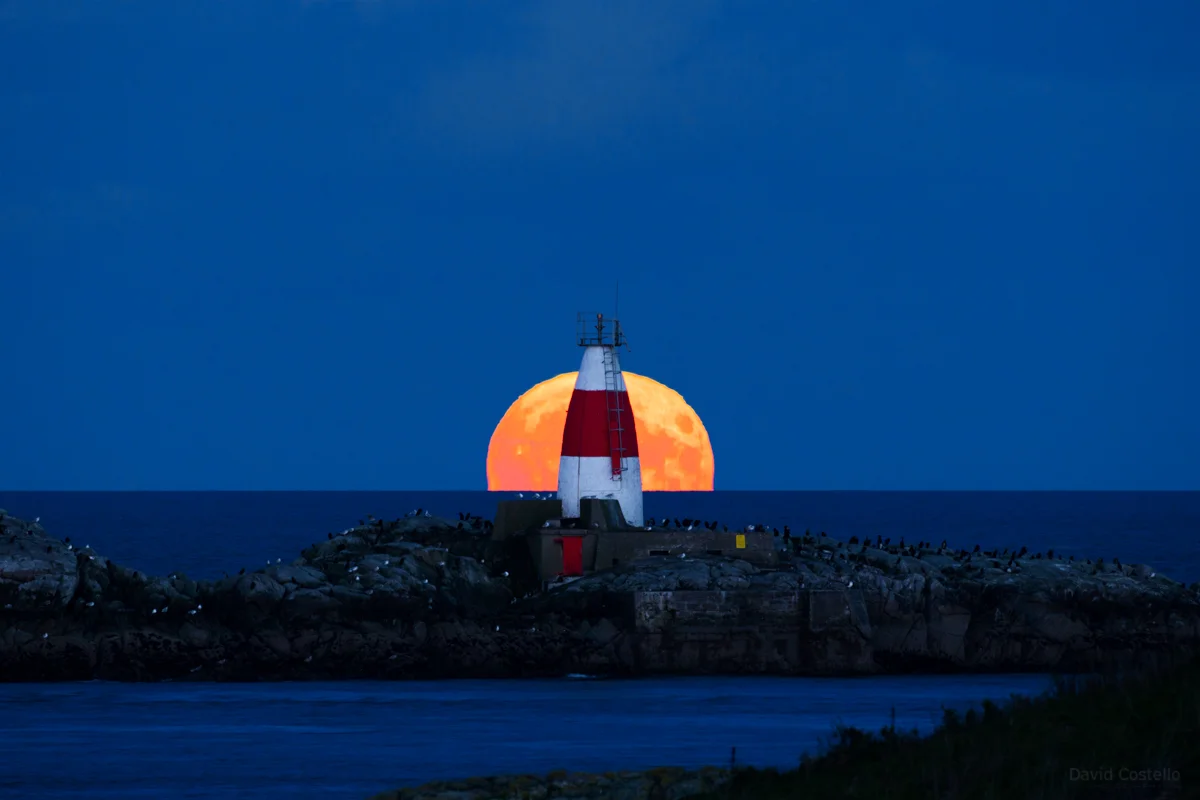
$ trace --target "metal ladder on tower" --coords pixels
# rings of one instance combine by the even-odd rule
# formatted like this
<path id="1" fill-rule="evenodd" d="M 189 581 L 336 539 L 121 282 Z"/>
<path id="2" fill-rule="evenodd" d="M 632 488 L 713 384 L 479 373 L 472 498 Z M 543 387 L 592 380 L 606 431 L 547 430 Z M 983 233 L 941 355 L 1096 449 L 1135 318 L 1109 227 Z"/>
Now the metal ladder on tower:
<path id="1" fill-rule="evenodd" d="M 612 480 L 620 480 L 625 467 L 624 457 L 625 449 L 623 445 L 623 427 L 624 423 L 617 380 L 619 375 L 615 362 L 614 348 L 606 346 L 603 350 L 603 363 L 604 367 L 610 454 L 612 463 Z"/>

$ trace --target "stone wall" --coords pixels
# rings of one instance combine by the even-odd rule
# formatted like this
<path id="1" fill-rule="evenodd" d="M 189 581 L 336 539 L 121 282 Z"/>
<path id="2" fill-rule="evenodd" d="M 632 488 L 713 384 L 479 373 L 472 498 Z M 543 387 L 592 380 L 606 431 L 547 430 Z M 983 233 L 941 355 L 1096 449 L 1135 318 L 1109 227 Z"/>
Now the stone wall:
<path id="1" fill-rule="evenodd" d="M 799 605 L 800 595 L 794 592 L 742 591 L 662 591 L 658 592 L 635 592 L 633 598 L 634 628 L 643 632 L 655 632 L 674 627 L 747 626 L 767 626 L 794 629 L 800 627 Z"/>
<path id="2" fill-rule="evenodd" d="M 629 658 L 648 671 L 779 673 L 868 673 L 874 671 L 870 624 L 860 592 L 822 589 L 793 592 L 751 590 L 634 592 L 627 610 L 632 616 Z"/>
<path id="3" fill-rule="evenodd" d="M 674 627 L 751 626 L 790 629 L 816 634 L 830 630 L 858 630 L 864 637 L 872 635 L 866 604 L 860 592 L 850 590 L 828 589 L 809 589 L 792 592 L 752 590 L 716 591 L 646 591 L 633 593 L 632 611 L 634 628 L 643 632 L 655 632 Z"/>

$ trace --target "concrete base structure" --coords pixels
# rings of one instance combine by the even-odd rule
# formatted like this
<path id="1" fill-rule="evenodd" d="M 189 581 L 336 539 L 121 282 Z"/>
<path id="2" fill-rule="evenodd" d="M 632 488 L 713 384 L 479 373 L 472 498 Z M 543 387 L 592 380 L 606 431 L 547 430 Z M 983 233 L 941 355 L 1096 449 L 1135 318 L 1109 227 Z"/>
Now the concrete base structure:
<path id="1" fill-rule="evenodd" d="M 563 504 L 560 499 L 530 500 L 507 500 L 499 502 L 492 532 L 492 539 L 497 541 L 506 539 L 515 534 L 522 534 L 531 529 L 540 528 L 545 521 L 563 517 Z"/>
<path id="2" fill-rule="evenodd" d="M 724 534 L 707 531 L 596 531 L 544 528 L 527 534 L 535 569 L 542 580 L 553 580 L 564 574 L 564 548 L 561 540 L 565 537 L 580 538 L 583 574 L 616 567 L 640 559 L 658 556 L 722 556 L 739 558 L 761 567 L 775 566 L 780 558 L 771 533 Z"/>
<path id="3" fill-rule="evenodd" d="M 617 567 L 638 559 L 660 556 L 724 556 L 740 558 L 763 568 L 777 565 L 779 557 L 774 536 L 770 532 L 730 533 L 703 530 L 679 531 L 658 529 L 650 531 L 629 527 L 618 501 L 585 499 L 580 502 L 579 519 L 573 520 L 554 515 L 560 510 L 559 501 L 502 501 L 499 505 L 493 537 L 499 539 L 524 534 L 535 571 L 542 582 Z"/>

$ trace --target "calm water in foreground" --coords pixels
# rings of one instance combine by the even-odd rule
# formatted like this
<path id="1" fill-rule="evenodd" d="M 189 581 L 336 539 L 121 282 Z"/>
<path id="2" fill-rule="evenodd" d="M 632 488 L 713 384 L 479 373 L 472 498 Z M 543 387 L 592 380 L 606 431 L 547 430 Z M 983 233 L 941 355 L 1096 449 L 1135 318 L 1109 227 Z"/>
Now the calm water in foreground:
<path id="1" fill-rule="evenodd" d="M 706 678 L 606 680 L 289 683 L 273 684 L 122 684 L 0 685 L 0 798 L 21 798 L 264 798 L 359 800 L 389 788 L 449 777 L 569 769 L 596 771 L 675 764 L 689 766 L 727 763 L 735 746 L 739 763 L 792 767 L 801 752 L 819 747 L 837 722 L 873 729 L 888 725 L 893 706 L 898 727 L 932 729 L 945 706 L 963 709 L 986 697 L 1002 699 L 1013 693 L 1038 693 L 1049 687 L 1049 678 L 1036 676 L 978 676 L 967 678 L 925 677 L 850 679 Z"/>
<path id="2" fill-rule="evenodd" d="M 837 722 L 875 729 L 887 723 L 894 707 L 898 726 L 930 729 L 946 706 L 959 707 L 1048 688 L 1048 678 L 1029 676 L 851 679 L 695 678 L 624 681 L 353 682 L 234 685 L 101 683 L 0 685 L 0 798 L 364 798 L 383 789 L 438 778 L 563 768 L 589 770 L 726 763 L 735 745 L 739 762 L 786 767 L 819 744 Z M 948 541 L 954 547 L 1020 547 L 1149 564 L 1180 581 L 1200 580 L 1200 493 L 715 492 L 646 494 L 647 515 L 719 519 L 732 527 L 755 523 L 834 534 Z M 0 507 L 22 518 L 38 517 L 52 534 L 69 537 L 125 564 L 156 574 L 180 571 L 200 580 L 298 554 L 301 548 L 370 514 L 391 518 L 420 506 L 454 519 L 461 510 L 492 517 L 499 495 L 485 492 L 0 493 Z"/>

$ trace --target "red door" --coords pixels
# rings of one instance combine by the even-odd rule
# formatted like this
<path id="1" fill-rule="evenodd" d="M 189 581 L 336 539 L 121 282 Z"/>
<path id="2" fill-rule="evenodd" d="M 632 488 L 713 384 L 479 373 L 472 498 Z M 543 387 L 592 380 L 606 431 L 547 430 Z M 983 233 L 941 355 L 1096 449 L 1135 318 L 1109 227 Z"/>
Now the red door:
<path id="1" fill-rule="evenodd" d="M 582 563 L 582 537 L 565 537 L 561 538 L 563 557 L 563 576 L 579 576 L 583 574 Z"/>

